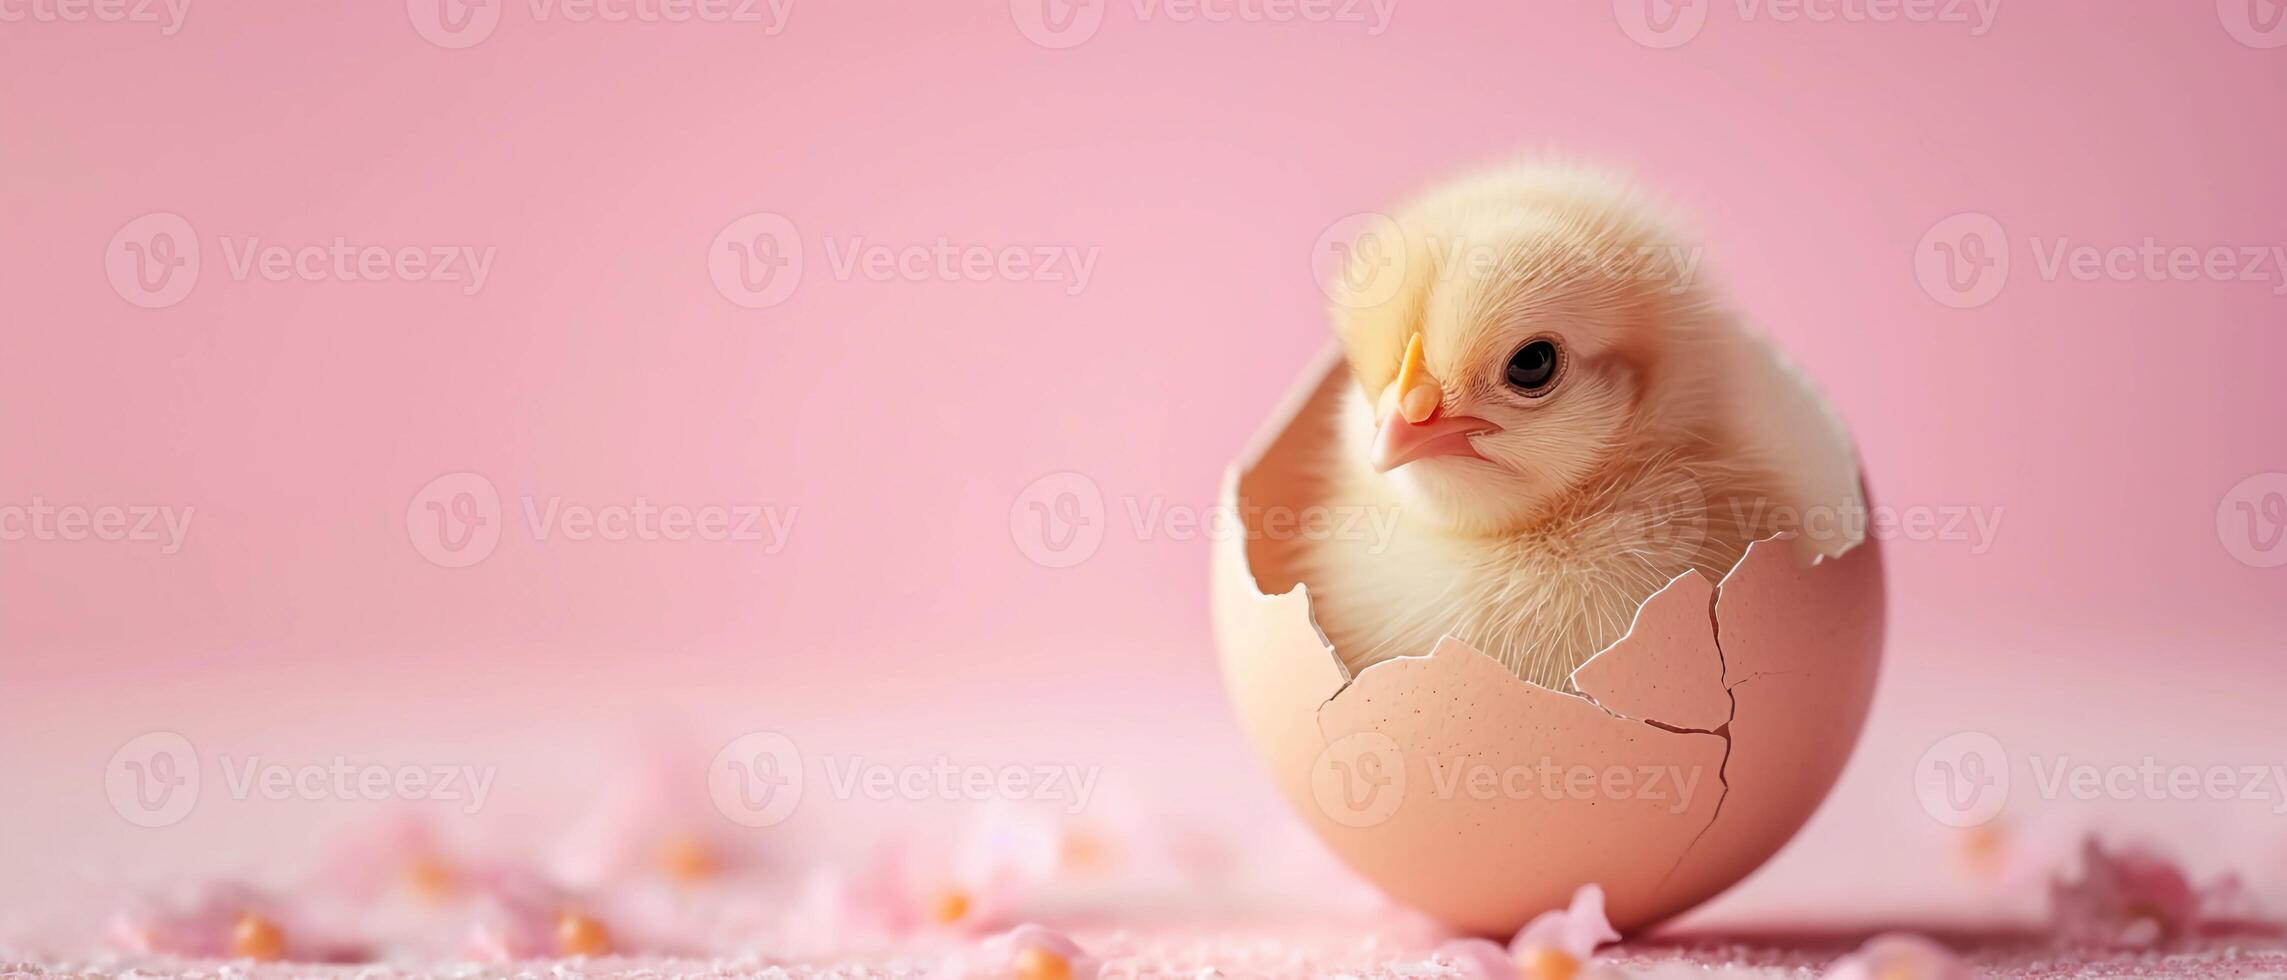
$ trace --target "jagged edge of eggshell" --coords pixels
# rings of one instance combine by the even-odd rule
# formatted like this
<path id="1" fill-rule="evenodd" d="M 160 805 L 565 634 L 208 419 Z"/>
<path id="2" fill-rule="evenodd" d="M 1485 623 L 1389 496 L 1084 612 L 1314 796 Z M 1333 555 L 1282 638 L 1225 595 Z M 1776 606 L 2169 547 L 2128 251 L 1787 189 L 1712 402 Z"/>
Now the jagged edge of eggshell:
<path id="1" fill-rule="evenodd" d="M 1712 731 L 1716 726 L 1686 724 L 1629 712 L 1621 706 L 1637 702 L 1630 691 L 1598 685 L 1595 691 L 1580 684 L 1583 671 L 1593 686 L 1597 677 L 1625 670 L 1645 670 L 1619 661 L 1657 655 L 1659 646 L 1640 638 L 1649 613 L 1664 618 L 1668 606 L 1687 600 L 1677 589 L 1708 588 L 1706 643 L 1715 653 L 1719 686 L 1713 691 L 1693 693 L 1688 710 L 1700 721 L 1719 697 L 1724 703 L 1724 724 L 1730 721 L 1729 679 L 1720 646 L 1720 611 L 1725 589 L 1747 586 L 1740 575 L 1759 551 L 1800 536 L 1789 530 L 1752 542 L 1718 583 L 1710 584 L 1694 569 L 1676 577 L 1640 604 L 1627 633 L 1595 654 L 1571 675 L 1577 691 L 1558 691 L 1510 673 L 1517 684 L 1565 696 L 1584 698 L 1615 717 L 1685 731 Z M 1290 386 L 1225 474 L 1221 487 L 1222 499 L 1237 503 L 1240 485 L 1291 427 L 1344 360 L 1338 346 L 1329 343 Z M 1323 700 L 1330 703 L 1385 664 L 1429 658 L 1447 642 L 1489 660 L 1498 659 L 1447 633 L 1430 650 L 1380 661 L 1353 675 L 1317 621 L 1307 585 L 1298 581 L 1292 590 L 1274 595 L 1264 593 L 1241 537 L 1233 557 L 1249 592 L 1260 600 L 1297 605 L 1324 650 L 1337 683 Z M 1856 493 L 1848 504 L 1864 514 L 1867 500 L 1855 443 L 1838 413 L 1792 361 L 1767 339 L 1749 331 L 1750 344 L 1817 411 L 1829 434 L 1843 449 Z M 1831 554 L 1806 547 L 1790 547 L 1798 565 L 1816 566 L 1845 556 L 1867 541 L 1862 525 Z M 1652 653 L 1635 653 L 1638 645 L 1653 649 Z M 1215 566 L 1226 566 L 1220 555 Z"/>

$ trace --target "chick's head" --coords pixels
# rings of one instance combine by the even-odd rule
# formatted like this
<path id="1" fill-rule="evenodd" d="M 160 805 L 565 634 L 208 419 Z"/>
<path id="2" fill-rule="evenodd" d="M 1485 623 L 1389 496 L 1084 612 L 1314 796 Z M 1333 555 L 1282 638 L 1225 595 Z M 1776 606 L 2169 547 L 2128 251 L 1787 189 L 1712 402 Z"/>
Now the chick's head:
<path id="1" fill-rule="evenodd" d="M 1504 170 L 1449 185 L 1374 226 L 1348 254 L 1334 288 L 1333 321 L 1370 416 L 1349 427 L 1348 443 L 1390 481 L 1409 506 L 1456 530 L 1502 534 L 1529 526 L 1613 473 L 1615 464 L 1658 455 L 1696 437 L 1691 423 L 1715 392 L 1711 367 L 1696 349 L 1713 312 L 1694 282 L 1699 251 L 1678 242 L 1627 186 L 1586 171 L 1538 166 Z"/>

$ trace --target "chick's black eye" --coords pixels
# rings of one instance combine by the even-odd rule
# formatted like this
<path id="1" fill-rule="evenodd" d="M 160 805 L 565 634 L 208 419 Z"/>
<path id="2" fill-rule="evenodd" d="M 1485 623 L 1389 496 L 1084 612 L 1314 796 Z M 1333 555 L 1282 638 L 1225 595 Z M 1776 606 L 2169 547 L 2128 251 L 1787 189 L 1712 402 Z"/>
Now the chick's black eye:
<path id="1" fill-rule="evenodd" d="M 1506 381 L 1513 388 L 1529 396 L 1545 395 L 1558 377 L 1560 365 L 1560 351 L 1555 343 L 1546 339 L 1536 339 L 1519 348 L 1511 357 L 1506 368 Z"/>

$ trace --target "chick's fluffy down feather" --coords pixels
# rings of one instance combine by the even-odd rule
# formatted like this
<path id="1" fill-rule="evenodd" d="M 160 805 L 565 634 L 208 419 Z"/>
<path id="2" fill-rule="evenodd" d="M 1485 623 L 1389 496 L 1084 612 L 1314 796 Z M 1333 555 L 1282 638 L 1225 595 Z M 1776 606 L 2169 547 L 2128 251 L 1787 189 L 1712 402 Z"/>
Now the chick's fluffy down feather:
<path id="1" fill-rule="evenodd" d="M 1314 474 L 1326 505 L 1390 518 L 1355 525 L 1393 528 L 1388 535 L 1334 537 L 1303 544 L 1300 568 L 1322 628 L 1352 672 L 1393 657 L 1426 654 L 1444 634 L 1463 640 L 1536 684 L 1568 691 L 1571 671 L 1626 633 L 1642 601 L 1693 568 L 1718 582 L 1758 536 L 1778 500 L 1766 461 L 1774 447 L 1748 445 L 1732 423 L 1744 334 L 1696 280 L 1697 260 L 1628 185 L 1578 168 L 1528 165 L 1463 180 L 1426 196 L 1395 219 L 1406 240 L 1352 253 L 1404 257 L 1343 281 L 1369 289 L 1374 275 L 1403 275 L 1398 289 L 1382 281 L 1369 301 L 1337 296 L 1335 327 L 1359 383 L 1344 400 L 1331 451 Z M 1468 439 L 1472 451 L 1413 460 L 1381 473 L 1373 463 L 1379 430 L 1408 421 L 1391 415 L 1394 356 L 1420 335 L 1441 416 L 1483 418 L 1492 431 Z M 1504 367 L 1521 346 L 1541 339 L 1561 346 L 1565 363 L 1554 385 L 1520 391 Z"/>

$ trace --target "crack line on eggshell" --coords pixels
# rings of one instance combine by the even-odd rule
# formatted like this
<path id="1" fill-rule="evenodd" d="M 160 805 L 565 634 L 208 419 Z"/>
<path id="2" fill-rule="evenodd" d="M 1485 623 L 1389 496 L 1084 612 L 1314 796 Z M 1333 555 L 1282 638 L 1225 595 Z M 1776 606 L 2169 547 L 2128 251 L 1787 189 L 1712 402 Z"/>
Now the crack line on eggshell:
<path id="1" fill-rule="evenodd" d="M 1655 894 L 1662 893 L 1676 872 L 1704 837 L 1717 824 L 1729 793 L 1728 764 L 1734 745 L 1731 727 L 1736 720 L 1737 702 L 1734 690 L 1758 674 L 1724 688 L 1729 704 L 1729 710 L 1724 724 L 1707 733 L 1723 738 L 1724 746 L 1718 769 L 1719 796 L 1707 822 L 1680 853 L 1654 890 Z M 1722 591 L 1720 585 L 1709 597 L 1708 616 L 1720 668 L 1727 673 L 1728 665 L 1722 645 L 1718 606 Z"/>
<path id="2" fill-rule="evenodd" d="M 1728 684 L 1725 688 L 1726 694 L 1751 681 L 1770 676 L 1809 676 L 1810 672 L 1799 670 L 1768 670 L 1753 673 L 1735 683 Z"/>

